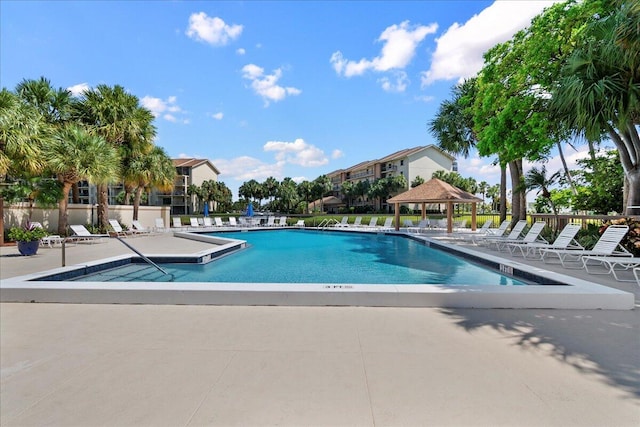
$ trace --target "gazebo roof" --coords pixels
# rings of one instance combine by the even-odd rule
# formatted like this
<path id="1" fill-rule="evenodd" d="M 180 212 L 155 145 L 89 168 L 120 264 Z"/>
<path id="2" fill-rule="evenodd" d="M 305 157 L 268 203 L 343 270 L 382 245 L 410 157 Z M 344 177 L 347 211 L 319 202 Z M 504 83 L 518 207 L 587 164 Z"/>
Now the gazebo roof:
<path id="1" fill-rule="evenodd" d="M 449 202 L 460 203 L 474 203 L 481 202 L 481 199 L 467 192 L 462 190 L 436 178 L 432 179 L 418 186 L 387 200 L 387 203 L 419 203 L 423 202 L 430 203 L 445 203 Z"/>

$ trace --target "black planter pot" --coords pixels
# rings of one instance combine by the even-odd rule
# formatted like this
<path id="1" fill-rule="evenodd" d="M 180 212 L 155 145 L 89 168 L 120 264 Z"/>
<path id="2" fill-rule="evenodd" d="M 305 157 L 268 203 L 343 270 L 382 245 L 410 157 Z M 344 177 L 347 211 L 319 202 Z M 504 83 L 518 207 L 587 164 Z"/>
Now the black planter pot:
<path id="1" fill-rule="evenodd" d="M 18 241 L 17 243 L 17 247 L 20 253 L 24 256 L 29 256 L 34 255 L 36 254 L 39 247 L 39 240 L 35 240 L 37 241 L 31 241 L 27 242 L 23 241 Z"/>

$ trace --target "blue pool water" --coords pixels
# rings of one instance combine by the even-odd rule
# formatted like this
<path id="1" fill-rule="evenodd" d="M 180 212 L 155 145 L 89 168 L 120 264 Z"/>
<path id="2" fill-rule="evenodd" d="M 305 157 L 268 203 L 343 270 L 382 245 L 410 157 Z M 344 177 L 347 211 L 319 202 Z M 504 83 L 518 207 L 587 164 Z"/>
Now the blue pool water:
<path id="1" fill-rule="evenodd" d="M 392 235 L 360 233 L 324 232 L 296 230 L 217 233 L 216 236 L 248 241 L 248 247 L 240 252 L 229 255 L 205 265 L 191 264 L 163 264 L 162 267 L 173 275 L 174 281 L 185 282 L 283 283 L 381 284 L 495 285 L 525 285 L 525 283 L 410 239 Z M 145 265 L 134 264 L 123 268 L 86 277 L 79 280 L 97 281 L 114 280 L 153 281 L 158 272 Z"/>

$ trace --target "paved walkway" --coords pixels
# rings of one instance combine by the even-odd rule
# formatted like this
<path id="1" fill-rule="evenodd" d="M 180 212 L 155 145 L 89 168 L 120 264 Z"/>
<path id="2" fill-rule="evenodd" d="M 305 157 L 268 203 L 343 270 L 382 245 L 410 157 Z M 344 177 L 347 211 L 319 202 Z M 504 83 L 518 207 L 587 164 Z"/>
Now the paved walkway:
<path id="1" fill-rule="evenodd" d="M 640 311 L 574 310 L 492 310 L 342 307 L 248 307 L 48 304 L 0 304 L 0 425 L 101 425 L 225 425 L 279 425 L 364 426 L 383 425 L 628 426 L 640 426 Z M 18 257 L 15 248 L 0 247 L 0 279 L 60 266 L 60 249 L 41 249 L 35 258 Z M 130 243 L 145 253 L 193 252 L 205 248 L 207 244 L 174 238 L 168 235 L 130 239 Z M 67 265 L 123 253 L 127 250 L 114 240 L 107 243 L 66 248 Z M 598 282 L 637 293 L 637 285 L 603 279 Z"/>

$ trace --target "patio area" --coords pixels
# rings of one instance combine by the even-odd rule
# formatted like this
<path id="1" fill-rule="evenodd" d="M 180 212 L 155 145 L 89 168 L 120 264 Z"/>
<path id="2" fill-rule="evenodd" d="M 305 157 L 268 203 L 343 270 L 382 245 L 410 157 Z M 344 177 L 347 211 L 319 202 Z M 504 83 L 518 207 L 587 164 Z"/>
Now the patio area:
<path id="1" fill-rule="evenodd" d="M 205 306 L 53 304 L 0 304 L 0 425 L 12 425 L 339 425 L 474 425 L 565 426 L 603 425 L 634 426 L 640 423 L 640 286 L 618 282 L 607 276 L 597 276 L 598 283 L 635 294 L 636 310 L 495 310 L 428 308 Z M 0 279 L 60 267 L 60 249 L 41 249 L 35 258 L 18 257 L 16 247 L 1 247 L 0 252 Z M 165 251 L 198 252 L 208 247 L 206 243 L 175 238 L 168 233 L 128 241 L 144 253 Z M 126 248 L 112 239 L 106 243 L 67 247 L 67 265 L 128 253 Z M 561 272 L 594 281 L 585 272 Z M 433 237 L 448 239 L 443 233 Z"/>

